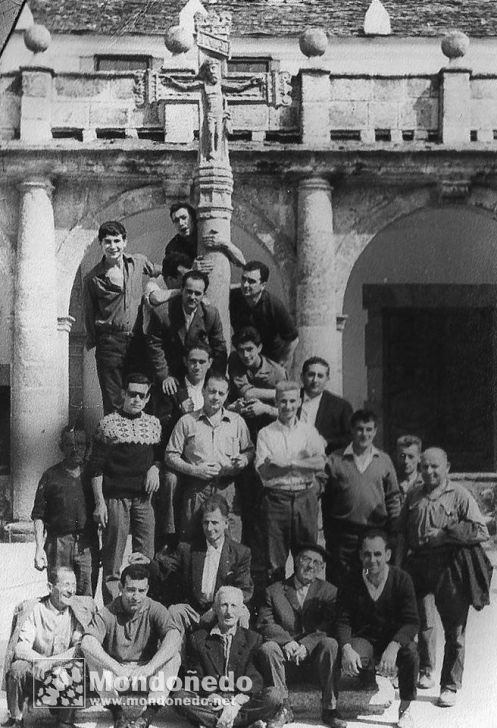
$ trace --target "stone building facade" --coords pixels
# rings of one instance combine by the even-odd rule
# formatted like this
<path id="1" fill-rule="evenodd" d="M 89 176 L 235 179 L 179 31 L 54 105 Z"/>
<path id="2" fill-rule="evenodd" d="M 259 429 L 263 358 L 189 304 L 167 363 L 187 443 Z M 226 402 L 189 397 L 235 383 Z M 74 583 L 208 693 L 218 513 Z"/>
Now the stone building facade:
<path id="1" fill-rule="evenodd" d="M 283 297 L 296 318 L 299 331 L 296 372 L 304 358 L 317 353 L 331 361 L 331 388 L 349 398 L 355 407 L 369 404 L 382 414 L 382 440 L 389 448 L 400 433 L 414 430 L 428 443 L 446 446 L 457 471 L 495 473 L 497 466 L 495 411 L 497 196 L 497 14 L 482 0 L 448 4 L 384 2 L 391 18 L 392 35 L 365 36 L 361 29 L 369 2 L 219 2 L 214 9 L 233 11 L 232 54 L 226 73 L 239 80 L 258 74 L 263 82 L 251 92 L 229 97 L 234 126 L 229 149 L 234 179 L 232 237 L 248 258 L 263 258 L 271 268 L 270 288 Z M 171 202 L 191 196 L 196 160 L 199 119 L 197 98 L 168 96 L 160 80 L 161 68 L 187 78 L 195 74 L 196 50 L 172 57 L 163 47 L 163 32 L 173 24 L 191 25 L 198 0 L 130 4 L 109 0 L 96 17 L 94 0 L 45 0 L 27 5 L 0 61 L 0 187 L 0 308 L 4 335 L 0 342 L 0 377 L 3 516 L 28 519 L 35 485 L 43 469 L 56 460 L 57 435 L 62 425 L 82 410 L 90 432 L 101 414 L 93 355 L 84 351 L 81 306 L 81 278 L 98 259 L 97 229 L 103 219 L 120 219 L 128 229 L 130 251 L 142 251 L 158 263 L 171 230 L 167 210 Z M 299 35 L 307 25 L 322 26 L 331 40 L 323 56 L 305 58 L 299 50 Z M 46 24 L 53 36 L 47 51 L 34 54 L 23 45 L 23 30 L 34 22 Z M 440 49 L 440 37 L 454 26 L 470 35 L 469 50 L 460 58 L 449 47 L 447 58 Z"/>

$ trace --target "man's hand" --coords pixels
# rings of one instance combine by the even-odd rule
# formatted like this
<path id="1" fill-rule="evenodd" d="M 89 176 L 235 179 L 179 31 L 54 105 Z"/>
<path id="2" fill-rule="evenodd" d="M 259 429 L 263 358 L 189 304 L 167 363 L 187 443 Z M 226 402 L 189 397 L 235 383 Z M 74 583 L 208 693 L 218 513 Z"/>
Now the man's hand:
<path id="1" fill-rule="evenodd" d="M 208 703 L 213 710 L 217 711 L 222 709 L 224 704 L 224 700 L 222 696 L 215 693 L 211 693 L 208 698 Z"/>
<path id="2" fill-rule="evenodd" d="M 181 401 L 180 407 L 181 411 L 185 414 L 194 411 L 194 404 L 191 398 L 189 397 L 182 402 Z"/>
<path id="3" fill-rule="evenodd" d="M 400 648 L 400 644 L 396 642 L 392 641 L 388 645 L 381 657 L 377 670 L 378 674 L 388 678 L 393 677 L 397 674 L 397 667 L 396 665 L 397 655 Z"/>
<path id="4" fill-rule="evenodd" d="M 239 712 L 241 707 L 238 703 L 234 702 L 230 702 L 224 706 L 216 724 L 217 728 L 232 728 L 234 722 Z"/>
<path id="5" fill-rule="evenodd" d="M 145 482 L 145 492 L 149 495 L 153 494 L 159 489 L 160 483 L 159 469 L 157 465 L 152 465 L 148 470 L 146 475 Z"/>
<path id="6" fill-rule="evenodd" d="M 203 256 L 198 256 L 193 263 L 193 270 L 197 270 L 202 272 L 208 274 L 212 272 L 214 268 L 214 263 L 212 260 L 204 258 Z"/>
<path id="7" fill-rule="evenodd" d="M 361 658 L 359 654 L 352 648 L 350 644 L 348 644 L 343 647 L 342 656 L 342 671 L 349 676 L 357 676 L 362 668 Z"/>
<path id="8" fill-rule="evenodd" d="M 35 553 L 34 562 L 35 569 L 42 571 L 47 567 L 47 559 L 46 554 L 43 548 L 37 548 Z"/>
<path id="9" fill-rule="evenodd" d="M 290 471 L 292 468 L 291 464 L 283 457 L 272 456 L 271 458 L 266 458 L 265 462 L 269 465 L 275 466 L 280 469 Z"/>
<path id="10" fill-rule="evenodd" d="M 180 617 L 184 624 L 186 628 L 190 628 L 198 624 L 200 620 L 200 616 L 194 608 L 187 604 L 174 604 L 174 614 Z"/>
<path id="11" fill-rule="evenodd" d="M 35 680 L 42 681 L 47 673 L 52 669 L 52 665 L 50 660 L 38 660 L 33 662 L 33 676 Z"/>
<path id="12" fill-rule="evenodd" d="M 246 404 L 243 410 L 243 415 L 250 417 L 256 417 L 267 413 L 267 406 L 259 400 L 255 399 Z"/>
<path id="13" fill-rule="evenodd" d="M 108 513 L 107 506 L 105 502 L 106 501 L 102 501 L 97 503 L 93 513 L 93 518 L 96 523 L 102 527 L 105 528 L 107 524 L 108 520 Z"/>
<path id="14" fill-rule="evenodd" d="M 435 545 L 443 543 L 445 540 L 445 533 L 444 529 L 432 528 L 425 533 L 425 535 L 422 540 L 422 543 L 425 544 Z"/>
<path id="15" fill-rule="evenodd" d="M 294 639 L 284 645 L 282 649 L 287 660 L 293 660 L 294 656 L 298 653 L 300 646 Z"/>
<path id="16" fill-rule="evenodd" d="M 155 307 L 168 300 L 170 294 L 169 290 L 160 289 L 156 289 L 151 291 L 148 297 L 148 300 L 151 306 Z"/>
<path id="17" fill-rule="evenodd" d="M 134 552 L 129 555 L 128 559 L 128 563 L 131 564 L 145 564 L 145 565 L 150 563 L 150 559 L 146 556 L 143 554 L 139 552 Z"/>
<path id="18" fill-rule="evenodd" d="M 167 395 L 172 395 L 176 393 L 178 388 L 178 383 L 176 379 L 172 376 L 168 376 L 165 380 L 163 380 L 161 385 L 163 393 Z"/>
<path id="19" fill-rule="evenodd" d="M 211 480 L 217 476 L 221 470 L 221 466 L 217 463 L 202 463 L 196 467 L 196 471 L 195 476 L 201 479 L 206 481 Z"/>
<path id="20" fill-rule="evenodd" d="M 305 660 L 308 654 L 306 648 L 303 644 L 299 644 L 298 646 L 298 650 L 296 651 L 294 655 L 293 660 L 297 666 Z"/>

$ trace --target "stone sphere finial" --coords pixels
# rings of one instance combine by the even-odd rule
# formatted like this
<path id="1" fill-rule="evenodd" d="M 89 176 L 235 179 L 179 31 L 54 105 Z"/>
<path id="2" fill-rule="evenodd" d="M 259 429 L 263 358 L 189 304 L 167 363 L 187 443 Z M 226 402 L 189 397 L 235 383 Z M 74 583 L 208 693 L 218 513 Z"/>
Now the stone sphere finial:
<path id="1" fill-rule="evenodd" d="M 441 41 L 441 49 L 444 55 L 451 61 L 464 57 L 468 50 L 470 41 L 468 36 L 464 33 L 460 31 L 452 31 L 444 36 Z"/>
<path id="2" fill-rule="evenodd" d="M 165 35 L 164 42 L 167 49 L 169 51 L 174 55 L 176 55 L 188 52 L 193 47 L 194 41 L 193 34 L 188 30 L 180 25 L 169 28 Z"/>
<path id="3" fill-rule="evenodd" d="M 328 39 L 324 30 L 320 28 L 308 28 L 301 33 L 299 40 L 299 46 L 302 53 L 309 58 L 312 57 L 322 56 L 326 51 L 328 44 Z"/>
<path id="4" fill-rule="evenodd" d="M 40 24 L 33 24 L 24 31 L 24 43 L 27 48 L 34 53 L 41 53 L 47 50 L 51 42 L 51 34 L 45 26 Z"/>

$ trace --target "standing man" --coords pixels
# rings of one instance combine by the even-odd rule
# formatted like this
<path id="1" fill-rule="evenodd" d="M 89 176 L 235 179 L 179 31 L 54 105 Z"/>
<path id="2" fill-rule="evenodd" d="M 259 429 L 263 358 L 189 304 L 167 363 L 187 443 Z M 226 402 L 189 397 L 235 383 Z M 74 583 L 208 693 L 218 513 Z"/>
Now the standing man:
<path id="1" fill-rule="evenodd" d="M 475 500 L 465 488 L 449 479 L 449 463 L 445 451 L 439 448 L 429 448 L 423 454 L 421 460 L 422 485 L 418 485 L 409 491 L 402 509 L 399 525 L 399 545 L 397 557 L 400 561 L 406 555 L 405 567 L 413 579 L 418 603 L 432 593 L 442 622 L 445 638 L 444 656 L 441 675 L 441 689 L 438 705 L 442 707 L 455 706 L 463 675 L 466 624 L 470 604 L 480 609 L 487 603 L 491 568 L 479 545 L 490 537 L 482 515 Z"/>
<path id="2" fill-rule="evenodd" d="M 130 724 L 125 716 L 118 685 L 124 693 L 132 688 L 147 692 L 145 709 L 133 723 L 134 728 L 147 728 L 168 697 L 168 682 L 176 677 L 181 663 L 180 651 L 183 633 L 182 620 L 173 608 L 170 613 L 164 606 L 148 598 L 149 576 L 147 566 L 135 564 L 126 567 L 121 574 L 119 594 L 111 603 L 96 614 L 93 621 L 85 631 L 81 646 L 89 667 L 90 676 L 97 674 L 100 678 L 97 689 L 103 703 L 112 713 L 115 728 L 127 728 Z"/>
<path id="3" fill-rule="evenodd" d="M 266 682 L 280 689 L 286 700 L 286 722 L 293 721 L 293 715 L 288 703 L 287 677 L 293 681 L 309 675 L 310 669 L 322 688 L 322 721 L 331 728 L 346 728 L 346 723 L 340 719 L 336 709 L 337 656 L 338 648 L 336 640 L 331 637 L 335 619 L 336 588 L 319 577 L 325 566 L 325 549 L 315 544 L 301 544 L 295 554 L 295 572 L 290 578 L 273 584 L 267 588 L 265 603 L 260 609 L 257 627 L 265 641 L 261 649 L 261 666 Z"/>
<path id="4" fill-rule="evenodd" d="M 181 491 L 180 540 L 189 541 L 194 536 L 200 506 L 211 494 L 220 493 L 227 500 L 230 510 L 230 536 L 240 542 L 242 524 L 235 482 L 235 478 L 253 460 L 254 450 L 247 426 L 241 416 L 224 408 L 229 386 L 227 378 L 223 375 L 212 373 L 206 378 L 203 395 L 204 403 L 202 409 L 183 415 L 175 426 L 166 449 L 165 459 L 166 465 L 181 476 Z"/>
<path id="5" fill-rule="evenodd" d="M 313 356 L 304 362 L 301 376 L 303 385 L 302 398 L 302 405 L 299 415 L 300 419 L 314 425 L 327 442 L 326 453 L 345 447 L 350 441 L 350 421 L 352 414 L 352 407 L 346 400 L 333 394 L 326 389 L 329 379 L 329 365 L 326 360 L 318 356 Z"/>
<path id="6" fill-rule="evenodd" d="M 150 395 L 150 382 L 142 373 L 128 376 L 124 396 L 123 410 L 106 416 L 100 421 L 95 435 L 93 448 L 88 467 L 95 500 L 94 520 L 103 529 L 102 540 L 102 592 L 104 603 L 108 603 L 117 596 L 120 570 L 128 536 L 131 531 L 134 551 L 140 551 L 151 559 L 154 552 L 154 532 L 155 522 L 151 498 L 159 486 L 161 427 L 158 419 L 143 412 Z"/>
<path id="7" fill-rule="evenodd" d="M 411 702 L 416 699 L 416 684 L 419 662 L 416 645 L 414 641 L 419 625 L 414 588 L 409 575 L 400 569 L 389 566 L 391 551 L 388 546 L 386 533 L 376 528 L 364 533 L 360 541 L 359 556 L 362 567 L 349 574 L 338 594 L 336 634 L 342 653 L 342 669 L 345 674 L 359 677 L 363 685 L 377 687 L 375 672 L 386 678 L 393 678 L 398 673 L 400 699 L 398 728 L 413 728 L 413 720 L 409 710 Z"/>
<path id="8" fill-rule="evenodd" d="M 260 334 L 262 342 L 262 353 L 267 357 L 283 366 L 289 371 L 293 359 L 293 355 L 298 342 L 298 335 L 297 330 L 283 303 L 279 298 L 265 290 L 269 275 L 269 269 L 264 263 L 257 261 L 252 261 L 244 264 L 241 280 L 241 289 L 232 289 L 230 296 L 230 308 L 231 324 L 235 334 L 241 329 L 248 326 L 255 327 Z"/>
<path id="9" fill-rule="evenodd" d="M 97 371 L 103 400 L 104 414 L 108 414 L 120 408 L 122 404 L 123 381 L 127 373 L 144 365 L 144 348 L 141 319 L 139 312 L 143 289 L 143 274 L 153 277 L 160 275 L 161 270 L 141 254 L 125 255 L 127 236 L 124 226 L 116 221 L 107 221 L 100 226 L 98 236 L 104 257 L 84 278 L 83 293 L 87 349 L 96 348 Z"/>
<path id="10" fill-rule="evenodd" d="M 216 622 L 212 628 L 196 630 L 188 639 L 186 666 L 190 680 L 196 677 L 201 687 L 199 692 L 180 690 L 175 693 L 175 706 L 178 712 L 195 725 L 210 728 L 241 728 L 245 726 L 258 726 L 263 722 L 275 728 L 282 728 L 283 723 L 271 721 L 281 708 L 282 700 L 279 690 L 272 688 L 263 688 L 263 680 L 257 669 L 257 653 L 262 641 L 258 634 L 239 625 L 243 607 L 243 596 L 240 589 L 230 586 L 222 586 L 215 595 L 214 608 Z M 215 690 L 208 692 L 202 688 L 208 680 Z"/>
<path id="11" fill-rule="evenodd" d="M 86 435 L 84 431 L 67 426 L 62 430 L 59 446 L 64 456 L 63 460 L 45 471 L 38 485 L 31 517 L 34 522 L 34 528 L 36 547 L 34 564 L 36 569 L 42 571 L 45 567 L 50 574 L 58 567 L 68 567 L 75 572 L 77 584 L 76 593 L 80 595 L 93 596 L 96 590 L 98 578 L 99 549 L 97 533 L 93 518 L 94 501 L 90 481 L 84 470 L 84 463 L 87 450 Z"/>
<path id="12" fill-rule="evenodd" d="M 420 667 L 417 687 L 421 689 L 430 689 L 436 684 L 431 674 L 435 671 L 436 655 L 436 610 L 433 594 L 428 594 L 418 601 L 418 609 L 420 620 L 420 629 L 418 637 L 418 649 L 420 660 Z M 423 479 L 420 472 L 420 465 L 422 449 L 422 440 L 417 436 L 408 434 L 398 438 L 396 444 L 396 460 L 397 474 L 402 506 L 405 501 L 408 492 L 415 487 L 423 484 Z"/>
<path id="13" fill-rule="evenodd" d="M 296 382 L 283 381 L 276 385 L 276 403 L 278 410 L 278 419 L 261 430 L 258 437 L 255 465 L 264 486 L 263 497 L 267 574 L 270 582 L 283 578 L 290 549 L 294 555 L 299 543 L 317 541 L 319 498 L 320 487 L 316 475 L 323 471 L 325 463 L 325 441 L 313 426 L 298 420 L 297 413 L 301 405 L 300 388 Z"/>
<path id="14" fill-rule="evenodd" d="M 146 337 L 150 358 L 156 378 L 160 384 L 164 394 L 169 395 L 176 393 L 178 388 L 178 380 L 184 373 L 183 359 L 186 348 L 199 341 L 210 346 L 212 354 L 212 368 L 223 374 L 226 370 L 227 354 L 219 311 L 213 306 L 202 301 L 209 284 L 208 274 L 197 271 L 189 271 L 183 278 L 181 295 L 171 298 L 152 311 L 148 333 Z"/>
<path id="15" fill-rule="evenodd" d="M 357 567 L 357 548 L 361 534 L 373 527 L 386 529 L 390 534 L 395 532 L 400 511 L 400 497 L 394 466 L 389 456 L 375 447 L 373 443 L 377 430 L 377 417 L 371 410 L 357 410 L 351 418 L 352 442 L 343 450 L 332 453 L 329 457 L 326 470 L 329 477 L 322 503 L 323 527 L 327 549 L 330 554 L 327 572 L 328 580 L 340 586 L 346 574 Z"/>

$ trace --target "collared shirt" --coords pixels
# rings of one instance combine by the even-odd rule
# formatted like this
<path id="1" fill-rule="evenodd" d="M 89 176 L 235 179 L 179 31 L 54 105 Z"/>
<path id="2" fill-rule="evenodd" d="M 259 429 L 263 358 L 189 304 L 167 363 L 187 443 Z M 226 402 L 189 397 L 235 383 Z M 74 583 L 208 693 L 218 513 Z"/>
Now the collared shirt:
<path id="1" fill-rule="evenodd" d="M 49 537 L 56 537 L 93 530 L 92 512 L 94 507 L 90 481 L 84 472 L 77 476 L 73 475 L 61 461 L 44 472 L 39 482 L 31 515 L 32 520 L 42 519 Z"/>
<path id="2" fill-rule="evenodd" d="M 302 404 L 301 411 L 300 419 L 312 425 L 315 425 L 318 410 L 322 399 L 323 393 L 322 393 L 317 396 L 312 398 L 308 395 L 304 393 Z"/>
<path id="3" fill-rule="evenodd" d="M 422 476 L 419 471 L 415 471 L 409 478 L 399 479 L 398 482 L 401 500 L 403 504 L 407 495 L 407 494 L 414 486 L 423 484 Z"/>
<path id="4" fill-rule="evenodd" d="M 189 313 L 182 307 L 182 310 L 185 321 L 185 330 L 188 331 L 190 327 L 196 312 L 196 309 L 193 311 Z"/>
<path id="5" fill-rule="evenodd" d="M 387 564 L 385 570 L 385 571 L 380 583 L 376 586 L 369 580 L 364 570 L 363 569 L 362 576 L 363 580 L 367 590 L 371 597 L 373 601 L 377 601 L 380 597 L 383 591 L 387 581 L 389 572 L 389 568 Z"/>
<path id="6" fill-rule="evenodd" d="M 488 530 L 476 501 L 466 488 L 459 484 L 448 480 L 444 488 L 429 492 L 424 485 L 418 485 L 408 492 L 401 513 L 399 521 L 399 532 L 406 534 L 408 548 L 414 551 L 421 547 L 425 544 L 428 535 L 435 529 L 445 529 L 456 524 L 466 522 L 477 524 L 481 542 L 489 539 Z"/>
<path id="7" fill-rule="evenodd" d="M 308 592 L 310 584 L 303 585 L 296 577 L 294 577 L 294 584 L 298 600 L 301 608 L 302 608 Z"/>
<path id="8" fill-rule="evenodd" d="M 380 451 L 373 445 L 363 453 L 359 455 L 356 454 L 353 449 L 352 442 L 344 449 L 343 456 L 352 456 L 355 464 L 360 473 L 363 474 L 372 462 L 374 458 L 380 454 Z"/>
<path id="9" fill-rule="evenodd" d="M 289 426 L 277 420 L 260 430 L 257 442 L 256 457 L 255 465 L 258 470 L 265 462 L 267 457 L 271 460 L 275 455 L 289 463 L 295 460 L 317 456 L 323 456 L 323 468 L 325 462 L 324 458 L 326 442 L 313 426 L 297 420 Z M 269 478 L 261 477 L 264 486 L 273 488 L 293 486 L 312 483 L 314 478 L 313 472 L 294 467 L 288 472 L 283 472 Z"/>
<path id="10" fill-rule="evenodd" d="M 95 637 L 102 646 L 107 654 L 120 663 L 131 662 L 147 662 L 156 654 L 158 642 L 162 640 L 170 629 L 176 629 L 181 632 L 183 628 L 179 619 L 173 618 L 165 607 L 157 602 L 146 597 L 140 609 L 134 614 L 130 615 L 123 608 L 121 597 L 117 598 L 97 613 L 85 633 Z"/>
<path id="11" fill-rule="evenodd" d="M 211 635 L 218 635 L 223 643 L 224 665 L 224 672 L 226 675 L 229 662 L 229 659 L 232 645 L 232 641 L 235 634 L 236 634 L 237 626 L 229 628 L 226 632 L 222 633 L 218 625 L 215 625 L 210 632 Z"/>
<path id="12" fill-rule="evenodd" d="M 263 353 L 277 362 L 280 357 L 284 346 L 297 338 L 298 332 L 288 312 L 287 308 L 279 298 L 265 290 L 256 304 L 252 307 L 247 303 L 240 289 L 231 289 L 230 294 L 230 309 L 231 323 L 235 333 L 242 328 L 249 326 L 255 327 L 260 333 L 263 346 Z"/>
<path id="13" fill-rule="evenodd" d="M 231 353 L 228 362 L 228 373 L 238 396 L 244 396 L 247 391 L 253 387 L 263 389 L 274 389 L 277 383 L 287 379 L 287 373 L 283 366 L 278 364 L 265 356 L 261 355 L 261 360 L 259 368 L 255 371 L 246 367 L 241 361 L 236 351 Z"/>
<path id="14" fill-rule="evenodd" d="M 254 448 L 249 433 L 247 425 L 241 416 L 234 412 L 222 409 L 220 419 L 216 422 L 211 420 L 203 409 L 184 415 L 176 424 L 173 430 L 166 449 L 166 455 L 176 454 L 180 456 L 188 463 L 195 465 L 203 463 L 218 463 L 221 467 L 232 468 L 231 457 L 240 454 L 246 455 L 250 461 L 252 457 Z"/>
<path id="15" fill-rule="evenodd" d="M 154 276 L 158 275 L 159 271 L 146 257 L 140 254 L 123 256 L 123 287 L 111 282 L 108 276 L 104 258 L 89 272 L 84 281 L 84 300 L 85 322 L 87 337 L 87 344 L 90 349 L 96 345 L 97 336 L 104 333 L 122 332 L 129 333 L 136 331 L 137 323 L 143 288 L 143 275 Z"/>
<path id="16" fill-rule="evenodd" d="M 201 592 L 206 601 L 212 602 L 214 598 L 215 588 L 221 554 L 224 544 L 224 538 L 215 546 L 209 543 L 207 543 L 206 553 L 202 575 Z"/>
<path id="17" fill-rule="evenodd" d="M 194 411 L 202 408 L 204 404 L 203 394 L 204 382 L 203 380 L 195 385 L 191 384 L 185 376 L 186 389 L 189 397 L 193 401 Z"/>
<path id="18" fill-rule="evenodd" d="M 70 607 L 60 611 L 53 605 L 49 598 L 40 601 L 25 620 L 19 634 L 18 647 L 25 645 L 40 654 L 47 657 L 59 654 L 80 642 L 82 637 L 82 631 Z"/>

